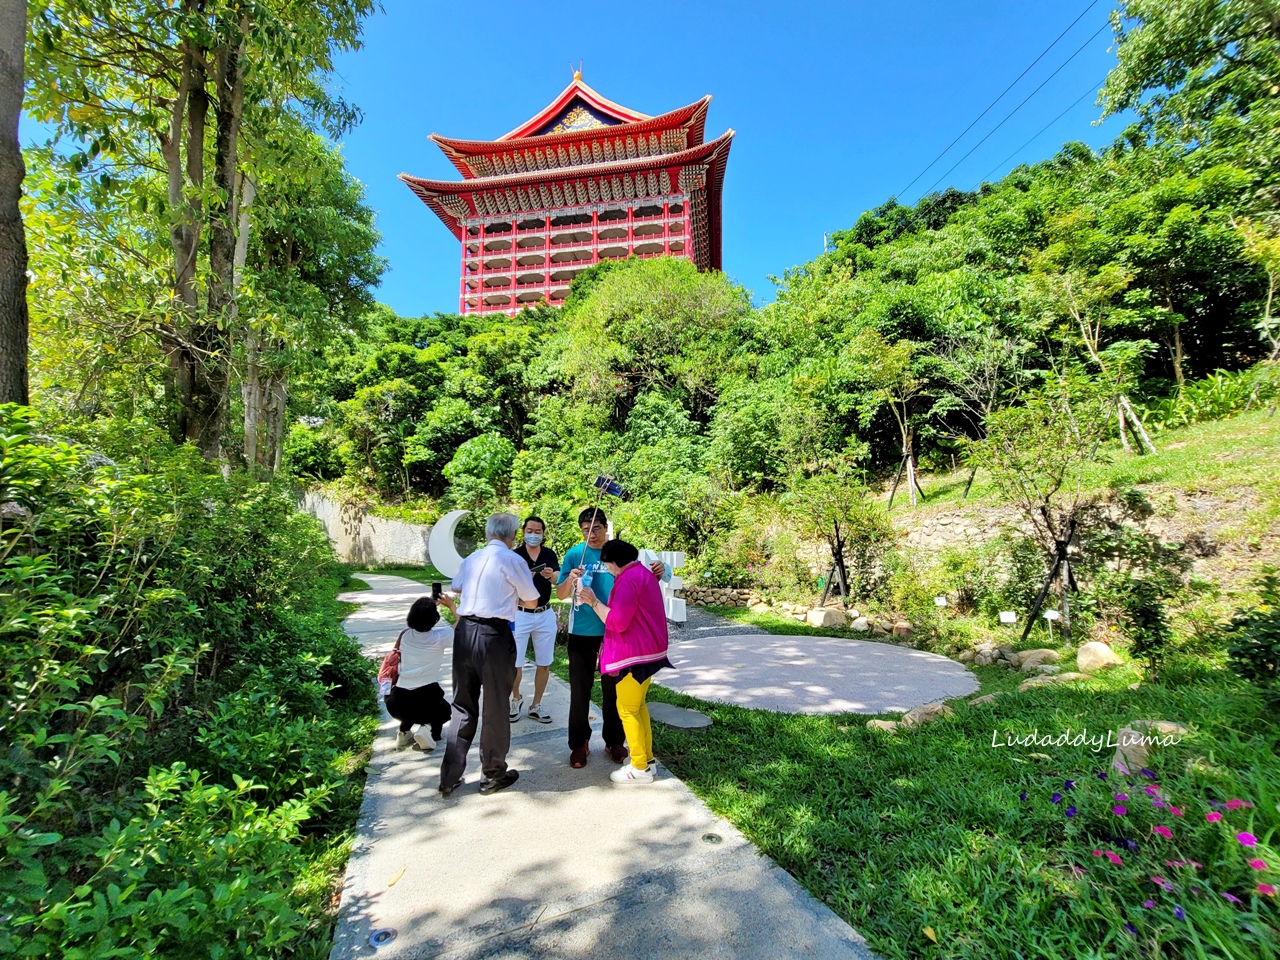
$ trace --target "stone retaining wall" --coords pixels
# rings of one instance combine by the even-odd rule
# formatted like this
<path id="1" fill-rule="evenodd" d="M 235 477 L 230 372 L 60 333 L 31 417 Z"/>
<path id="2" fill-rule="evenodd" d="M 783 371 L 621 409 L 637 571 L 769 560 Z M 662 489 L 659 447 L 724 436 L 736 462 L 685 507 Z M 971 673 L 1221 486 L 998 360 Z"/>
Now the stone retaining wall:
<path id="1" fill-rule="evenodd" d="M 428 543 L 431 527 L 378 517 L 371 514 L 360 504 L 335 502 L 313 491 L 307 491 L 302 496 L 301 509 L 318 518 L 325 527 L 336 554 L 341 561 L 359 567 L 394 566 L 424 566 L 429 562 Z"/>

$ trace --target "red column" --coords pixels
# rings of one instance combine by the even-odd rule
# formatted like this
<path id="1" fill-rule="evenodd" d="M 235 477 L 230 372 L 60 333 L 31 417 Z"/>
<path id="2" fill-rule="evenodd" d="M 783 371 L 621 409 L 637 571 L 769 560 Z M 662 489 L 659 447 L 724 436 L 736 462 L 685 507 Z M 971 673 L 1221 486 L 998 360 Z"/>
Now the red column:
<path id="1" fill-rule="evenodd" d="M 634 199 L 628 202 L 627 211 L 627 253 L 628 257 L 633 256 L 634 244 Z"/>

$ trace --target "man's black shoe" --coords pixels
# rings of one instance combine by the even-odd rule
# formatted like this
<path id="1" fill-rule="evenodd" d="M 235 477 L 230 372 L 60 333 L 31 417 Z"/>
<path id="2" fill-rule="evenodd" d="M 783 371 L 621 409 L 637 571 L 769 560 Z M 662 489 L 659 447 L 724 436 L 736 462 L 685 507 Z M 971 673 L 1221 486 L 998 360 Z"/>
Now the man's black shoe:
<path id="1" fill-rule="evenodd" d="M 442 784 L 439 788 L 439 792 L 442 798 L 449 798 L 456 788 L 461 785 L 462 781 L 460 780 L 448 786 Z"/>
<path id="2" fill-rule="evenodd" d="M 479 794 L 487 796 L 510 786 L 518 780 L 519 776 L 519 771 L 510 768 L 503 776 L 482 782 L 479 788 Z"/>

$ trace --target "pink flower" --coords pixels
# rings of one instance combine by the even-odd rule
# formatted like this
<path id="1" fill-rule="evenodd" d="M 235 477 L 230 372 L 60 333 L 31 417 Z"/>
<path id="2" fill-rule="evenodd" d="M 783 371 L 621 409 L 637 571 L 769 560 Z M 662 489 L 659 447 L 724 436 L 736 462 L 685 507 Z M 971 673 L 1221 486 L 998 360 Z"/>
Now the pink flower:
<path id="1" fill-rule="evenodd" d="M 1152 900 L 1147 900 L 1143 902 L 1143 907 L 1147 909 L 1153 909 L 1155 906 L 1155 902 Z"/>
<path id="2" fill-rule="evenodd" d="M 1247 832 L 1241 832 L 1236 834 L 1238 842 L 1247 847 L 1252 847 L 1256 845 L 1257 841 L 1256 837 L 1252 834 Z"/>
<path id="3" fill-rule="evenodd" d="M 1171 890 L 1173 886 L 1172 883 L 1164 878 L 1152 875 L 1151 880 L 1159 886 L 1166 890 Z"/>
<path id="4" fill-rule="evenodd" d="M 1128 801 L 1128 795 L 1123 793 L 1118 793 L 1113 796 L 1118 801 Z"/>
<path id="5" fill-rule="evenodd" d="M 1168 839 L 1170 839 L 1172 835 L 1171 831 L 1167 826 L 1161 825 L 1157 825 L 1152 828 L 1154 833 L 1158 834 Z"/>
<path id="6" fill-rule="evenodd" d="M 1153 797 L 1158 797 L 1159 795 L 1158 791 L 1155 786 L 1150 785 L 1144 786 L 1144 791 L 1148 796 Z"/>
<path id="7" fill-rule="evenodd" d="M 1173 815 L 1179 817 L 1183 815 L 1183 810 L 1175 806 L 1170 805 L 1168 808 Z"/>
<path id="8" fill-rule="evenodd" d="M 1191 866 L 1195 868 L 1199 868 L 1203 866 L 1203 865 L 1195 861 L 1188 861 Z"/>
<path id="9" fill-rule="evenodd" d="M 1276 894 L 1276 886 L 1269 884 L 1258 884 L 1257 889 L 1259 893 L 1264 895 L 1273 896 Z"/>
<path id="10" fill-rule="evenodd" d="M 1222 820 L 1222 814 L 1215 811 L 1207 812 L 1205 816 L 1207 822 L 1217 822 Z"/>
<path id="11" fill-rule="evenodd" d="M 1248 861 L 1248 865 L 1252 868 L 1259 871 L 1267 869 L 1266 863 L 1260 859 L 1255 859 Z"/>
<path id="12" fill-rule="evenodd" d="M 1226 806 L 1228 810 L 1235 810 L 1244 807 L 1252 807 L 1252 804 L 1238 799 L 1231 799 L 1227 801 Z"/>
<path id="13" fill-rule="evenodd" d="M 1113 814 L 1120 816 L 1124 816 L 1127 812 L 1125 807 L 1122 805 L 1117 805 L 1113 807 Z"/>
<path id="14" fill-rule="evenodd" d="M 1110 862 L 1116 865 L 1123 865 L 1123 862 L 1119 855 L 1112 852 L 1106 852 L 1105 855 Z"/>
<path id="15" fill-rule="evenodd" d="M 1080 877 L 1086 875 L 1087 871 L 1086 869 L 1076 865 L 1072 865 L 1072 869 L 1073 873 L 1076 877 Z"/>

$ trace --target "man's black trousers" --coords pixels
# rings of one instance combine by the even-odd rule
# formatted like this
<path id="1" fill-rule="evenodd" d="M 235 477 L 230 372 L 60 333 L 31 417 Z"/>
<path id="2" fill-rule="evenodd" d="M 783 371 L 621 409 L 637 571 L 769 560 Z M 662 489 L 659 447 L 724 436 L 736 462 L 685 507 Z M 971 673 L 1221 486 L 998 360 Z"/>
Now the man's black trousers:
<path id="1" fill-rule="evenodd" d="M 480 754 L 483 778 L 489 780 L 503 776 L 507 770 L 506 758 L 510 744 L 509 699 L 516 675 L 515 646 L 511 623 L 499 619 L 461 617 L 455 626 L 453 652 L 453 696 L 452 715 L 441 773 L 441 786 L 451 786 L 461 780 L 465 771 L 467 754 L 480 721 Z M 479 711 L 483 691 L 483 718 Z"/>
<path id="2" fill-rule="evenodd" d="M 575 750 L 590 739 L 591 731 L 589 716 L 592 694 L 597 671 L 602 637 L 570 634 L 568 638 L 568 656 L 570 695 L 568 722 L 568 740 L 570 749 Z M 603 727 L 602 734 L 606 747 L 621 745 L 626 740 L 617 708 L 616 692 L 617 678 L 601 675 Z"/>

